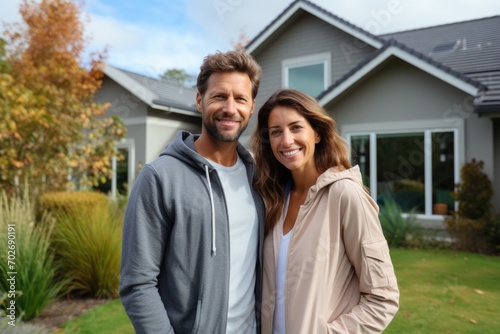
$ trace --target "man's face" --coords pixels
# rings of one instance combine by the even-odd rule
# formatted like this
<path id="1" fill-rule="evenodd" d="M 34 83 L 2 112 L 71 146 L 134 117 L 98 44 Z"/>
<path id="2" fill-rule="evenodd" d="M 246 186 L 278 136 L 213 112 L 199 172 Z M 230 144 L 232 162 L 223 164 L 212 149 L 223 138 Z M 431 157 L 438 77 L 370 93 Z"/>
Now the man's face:
<path id="1" fill-rule="evenodd" d="M 241 134 L 245 129 L 254 110 L 255 102 L 252 98 L 252 84 L 247 74 L 238 72 L 219 72 L 211 75 L 208 81 L 207 90 L 202 98 L 198 92 L 196 97 L 197 107 L 198 111 L 202 114 L 203 127 L 215 140 L 223 142 L 233 142 L 238 140 Z"/>

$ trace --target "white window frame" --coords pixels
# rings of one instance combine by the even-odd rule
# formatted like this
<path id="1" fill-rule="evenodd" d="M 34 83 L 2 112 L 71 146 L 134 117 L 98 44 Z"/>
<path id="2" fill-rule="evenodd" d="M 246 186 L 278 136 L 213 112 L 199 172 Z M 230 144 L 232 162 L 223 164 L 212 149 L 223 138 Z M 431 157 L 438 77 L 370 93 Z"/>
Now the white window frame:
<path id="1" fill-rule="evenodd" d="M 282 61 L 282 87 L 289 88 L 289 70 L 293 68 L 308 66 L 312 65 L 323 64 L 324 68 L 323 79 L 323 91 L 329 87 L 331 83 L 331 59 L 332 57 L 330 52 L 325 52 L 306 56 L 287 59 Z"/>
<path id="2" fill-rule="evenodd" d="M 346 140 L 351 152 L 351 136 L 369 136 L 370 144 L 370 184 L 369 186 L 372 198 L 376 201 L 377 193 L 377 157 L 376 136 L 382 134 L 400 134 L 420 132 L 424 134 L 425 174 L 425 210 L 423 214 L 417 214 L 417 218 L 433 220 L 444 220 L 444 216 L 432 214 L 432 160 L 428 158 L 431 154 L 432 133 L 453 132 L 454 136 L 454 184 L 460 183 L 460 167 L 464 162 L 465 153 L 464 148 L 465 139 L 464 136 L 464 124 L 463 120 L 454 119 L 452 124 L 444 120 L 429 120 L 406 122 L 393 122 L 345 125 L 341 127 L 341 133 Z M 457 210 L 457 202 L 455 202 L 455 210 Z"/>

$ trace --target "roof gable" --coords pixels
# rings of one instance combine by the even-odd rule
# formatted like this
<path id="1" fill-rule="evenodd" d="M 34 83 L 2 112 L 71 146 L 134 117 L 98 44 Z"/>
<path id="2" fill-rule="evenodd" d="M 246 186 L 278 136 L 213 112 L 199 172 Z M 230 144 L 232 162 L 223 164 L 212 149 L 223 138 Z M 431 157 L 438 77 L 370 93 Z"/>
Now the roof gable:
<path id="1" fill-rule="evenodd" d="M 396 57 L 445 82 L 473 96 L 476 96 L 487 88 L 479 82 L 472 79 L 417 52 L 394 40 L 390 40 L 381 48 L 364 61 L 347 73 L 340 79 L 316 98 L 321 105 L 325 105 L 353 86 L 356 83 L 371 73 L 378 68 L 391 57 Z"/>
<path id="2" fill-rule="evenodd" d="M 293 23 L 296 17 L 306 12 L 319 18 L 350 35 L 376 48 L 382 47 L 384 40 L 360 28 L 341 18 L 318 6 L 307 0 L 297 0 L 292 3 L 275 19 L 246 46 L 247 51 L 251 53 L 257 52 L 265 43 L 269 39 L 280 30 Z"/>

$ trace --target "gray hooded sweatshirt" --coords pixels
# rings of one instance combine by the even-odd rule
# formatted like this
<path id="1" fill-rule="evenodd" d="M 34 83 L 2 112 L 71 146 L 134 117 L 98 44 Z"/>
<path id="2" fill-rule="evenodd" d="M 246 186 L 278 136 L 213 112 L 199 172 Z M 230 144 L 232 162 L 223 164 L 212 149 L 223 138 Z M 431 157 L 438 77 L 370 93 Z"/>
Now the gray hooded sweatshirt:
<path id="1" fill-rule="evenodd" d="M 123 305 L 137 333 L 225 333 L 228 312 L 230 250 L 229 239 L 229 226 L 225 196 L 217 172 L 206 159 L 196 152 L 194 146 L 195 136 L 183 130 L 177 134 L 174 140 L 156 160 L 144 166 L 135 182 L 128 202 L 124 220 L 121 267 L 120 294 Z M 255 294 L 257 326 L 260 333 L 260 310 L 262 275 L 262 249 L 265 208 L 260 195 L 252 190 L 259 220 L 259 238 Z M 252 155 L 239 143 L 237 150 L 246 167 L 249 184 L 253 184 L 255 167 Z"/>

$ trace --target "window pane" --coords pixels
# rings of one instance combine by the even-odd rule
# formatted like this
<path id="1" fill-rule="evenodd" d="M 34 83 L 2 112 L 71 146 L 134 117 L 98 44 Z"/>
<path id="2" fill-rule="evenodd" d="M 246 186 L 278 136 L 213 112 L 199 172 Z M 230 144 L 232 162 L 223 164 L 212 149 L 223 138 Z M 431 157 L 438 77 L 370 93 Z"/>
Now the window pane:
<path id="1" fill-rule="evenodd" d="M 121 148 L 117 150 L 122 154 L 122 159 L 117 161 L 116 169 L 117 185 L 117 193 L 124 195 L 126 195 L 128 190 L 128 158 L 129 152 L 128 148 Z M 99 183 L 99 185 L 94 187 L 94 189 L 102 192 L 107 194 L 111 192 L 112 185 L 112 181 L 109 177 L 105 183 Z"/>
<path id="2" fill-rule="evenodd" d="M 324 66 L 321 62 L 321 64 L 317 64 L 305 66 L 289 68 L 288 73 L 288 87 L 299 90 L 310 95 L 314 97 L 318 95 L 325 89 L 324 84 Z"/>
<path id="3" fill-rule="evenodd" d="M 453 132 L 432 133 L 432 150 L 433 206 L 433 214 L 449 214 L 454 208 L 454 201 L 451 194 L 454 190 L 455 177 L 454 168 L 455 159 L 454 154 L 454 136 Z"/>
<path id="4" fill-rule="evenodd" d="M 351 165 L 359 165 L 360 170 L 363 178 L 363 182 L 366 187 L 370 187 L 369 177 L 370 169 L 370 150 L 369 135 L 362 135 L 358 136 L 351 136 Z"/>
<path id="5" fill-rule="evenodd" d="M 410 133 L 408 134 L 397 134 L 377 135 L 377 201 L 382 205 L 385 198 L 394 198 L 396 202 L 400 205 L 404 212 L 407 212 L 414 208 L 419 213 L 424 213 L 425 207 L 424 194 L 425 196 L 425 174 L 424 133 Z"/>

